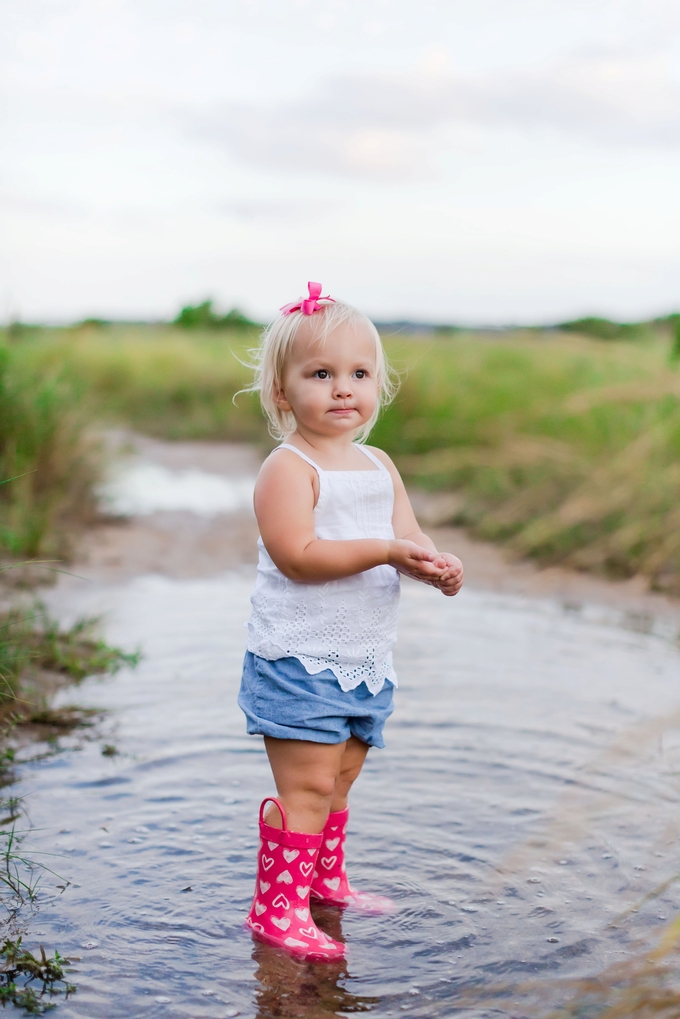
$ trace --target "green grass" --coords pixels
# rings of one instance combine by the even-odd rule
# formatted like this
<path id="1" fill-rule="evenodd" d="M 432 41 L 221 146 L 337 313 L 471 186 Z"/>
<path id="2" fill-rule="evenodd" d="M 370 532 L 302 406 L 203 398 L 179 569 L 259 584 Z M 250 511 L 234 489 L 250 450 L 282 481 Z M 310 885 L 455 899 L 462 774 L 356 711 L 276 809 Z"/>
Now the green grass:
<path id="1" fill-rule="evenodd" d="M 625 339 L 586 337 L 577 333 L 528 331 L 502 334 L 441 333 L 430 338 L 386 337 L 386 348 L 403 377 L 401 392 L 377 425 L 371 440 L 393 455 L 410 484 L 457 491 L 460 505 L 451 522 L 463 524 L 480 536 L 507 543 L 517 554 L 618 576 L 642 572 L 660 589 L 680 593 L 680 372 L 673 351 L 678 342 L 675 320 L 624 331 Z M 255 397 L 236 394 L 251 376 L 240 362 L 257 339 L 256 330 L 183 330 L 171 327 L 93 326 L 69 330 L 26 330 L 10 344 L 18 374 L 51 380 L 48 386 L 78 395 L 68 413 L 110 424 L 119 423 L 159 437 L 245 440 L 270 444 Z"/>
<path id="2" fill-rule="evenodd" d="M 98 619 L 81 619 L 69 628 L 62 628 L 47 612 L 43 605 L 38 603 L 31 609 L 15 607 L 0 613 L 0 712 L 6 713 L 8 708 L 15 714 L 33 716 L 35 705 L 26 703 L 23 684 L 28 674 L 42 671 L 60 674 L 72 682 L 77 682 L 90 675 L 116 672 L 125 665 L 136 665 L 140 656 L 108 645 L 95 634 Z"/>
<path id="3" fill-rule="evenodd" d="M 173 326 L 112 326 L 57 330 L 36 330 L 20 343 L 23 357 L 30 370 L 61 374 L 81 396 L 80 405 L 90 419 L 124 424 L 151 435 L 172 439 L 210 438 L 215 439 L 261 440 L 266 433 L 257 398 L 243 393 L 235 405 L 232 398 L 250 379 L 250 371 L 240 362 L 248 358 L 248 349 L 257 343 L 258 329 L 217 330 L 213 329 L 187 331 Z"/>
<path id="4" fill-rule="evenodd" d="M 463 338 L 427 348 L 408 373 L 399 396 L 379 423 L 372 439 L 394 455 L 407 480 L 427 488 L 456 490 L 462 497 L 454 522 L 466 525 L 482 537 L 508 542 L 518 554 L 617 576 L 645 573 L 658 588 L 680 592 L 680 375 L 669 366 L 667 337 L 660 336 L 643 343 L 615 343 L 564 337 L 518 337 L 487 342 Z"/>
<path id="5" fill-rule="evenodd" d="M 52 999 L 54 995 L 64 994 L 66 998 L 75 993 L 76 987 L 64 976 L 71 959 L 61 956 L 57 950 L 52 957 L 47 957 L 41 945 L 39 959 L 22 946 L 22 937 L 15 939 L 5 939 L 0 949 L 0 1001 L 4 1007 L 8 1003 L 24 1010 L 24 1014 L 39 1015 L 56 1008 Z"/>
<path id="6" fill-rule="evenodd" d="M 52 362 L 35 356 L 28 340 L 0 338 L 0 558 L 68 558 L 73 546 L 74 531 L 94 514 L 92 488 L 97 478 L 98 462 L 93 443 L 86 430 L 90 419 L 85 409 L 82 391 L 57 359 Z"/>

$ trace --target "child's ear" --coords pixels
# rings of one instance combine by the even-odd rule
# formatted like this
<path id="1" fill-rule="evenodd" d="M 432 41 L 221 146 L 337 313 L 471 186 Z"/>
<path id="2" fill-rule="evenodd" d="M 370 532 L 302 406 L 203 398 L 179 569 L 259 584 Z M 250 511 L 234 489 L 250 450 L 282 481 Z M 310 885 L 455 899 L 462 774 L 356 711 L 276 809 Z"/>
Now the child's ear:
<path id="1" fill-rule="evenodd" d="M 285 412 L 291 412 L 292 408 L 286 398 L 284 390 L 279 384 L 274 387 L 274 399 L 276 404 L 279 409 Z"/>

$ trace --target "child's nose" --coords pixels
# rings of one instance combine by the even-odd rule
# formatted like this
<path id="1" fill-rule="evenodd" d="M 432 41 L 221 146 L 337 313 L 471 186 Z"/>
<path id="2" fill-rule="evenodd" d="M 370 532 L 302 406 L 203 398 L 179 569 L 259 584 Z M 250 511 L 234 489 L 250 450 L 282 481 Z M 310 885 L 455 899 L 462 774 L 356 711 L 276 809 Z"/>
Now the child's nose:
<path id="1" fill-rule="evenodd" d="M 335 395 L 340 398 L 346 398 L 352 395 L 352 388 L 350 380 L 337 380 L 335 390 Z"/>

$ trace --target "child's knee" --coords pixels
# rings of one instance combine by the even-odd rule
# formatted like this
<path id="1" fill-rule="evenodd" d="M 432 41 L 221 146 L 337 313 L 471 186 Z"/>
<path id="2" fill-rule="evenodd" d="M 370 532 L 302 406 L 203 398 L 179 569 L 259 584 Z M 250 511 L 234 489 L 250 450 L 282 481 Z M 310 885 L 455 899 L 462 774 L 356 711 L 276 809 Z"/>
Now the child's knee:
<path id="1" fill-rule="evenodd" d="M 311 774 L 308 774 L 305 778 L 306 791 L 316 796 L 321 799 L 331 799 L 335 791 L 338 777 L 336 773 L 322 771 Z"/>
<path id="2" fill-rule="evenodd" d="M 358 777 L 361 771 L 363 761 L 360 763 L 351 763 L 341 769 L 336 785 L 348 789 Z"/>

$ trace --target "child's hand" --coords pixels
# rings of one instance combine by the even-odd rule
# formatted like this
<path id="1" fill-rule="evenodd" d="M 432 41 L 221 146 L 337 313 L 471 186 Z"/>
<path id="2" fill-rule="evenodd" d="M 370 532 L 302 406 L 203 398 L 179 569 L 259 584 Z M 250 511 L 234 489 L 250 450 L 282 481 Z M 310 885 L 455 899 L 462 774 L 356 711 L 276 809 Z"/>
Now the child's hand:
<path id="1" fill-rule="evenodd" d="M 429 550 L 409 540 L 403 539 L 396 539 L 389 542 L 389 564 L 400 572 L 417 580 L 438 585 L 448 565 L 441 554 Z"/>
<path id="2" fill-rule="evenodd" d="M 439 566 L 444 565 L 444 572 L 437 578 L 430 582 L 441 590 L 443 594 L 449 597 L 456 595 L 463 585 L 464 575 L 463 564 L 457 557 L 449 553 L 438 553 L 435 560 L 435 565 Z"/>

